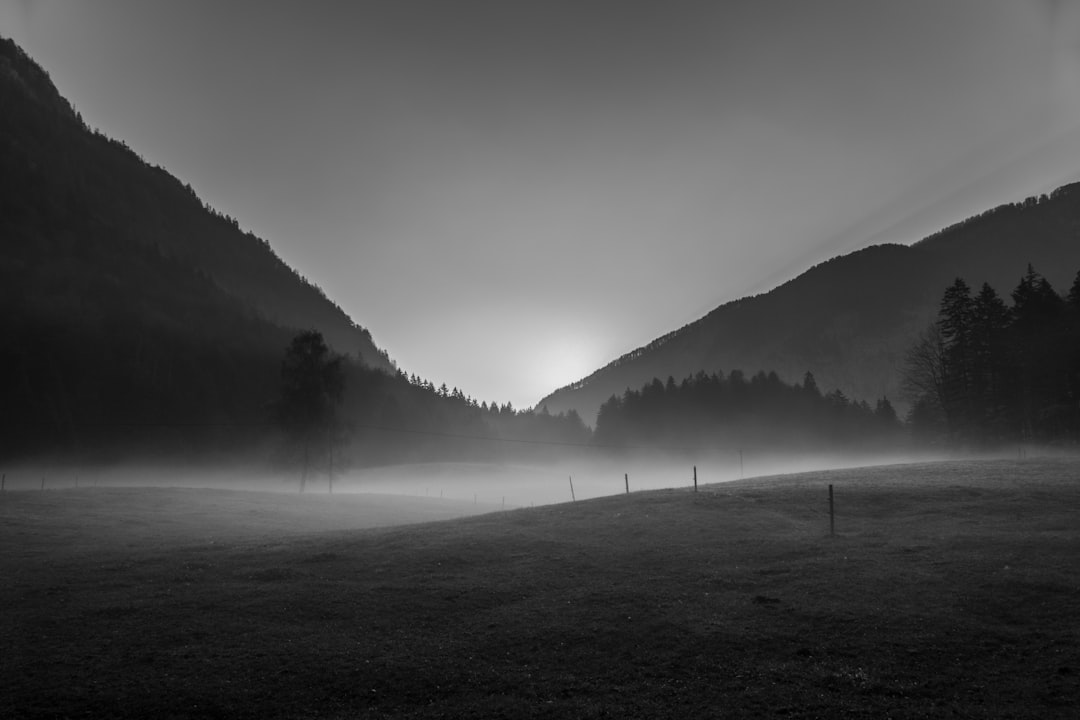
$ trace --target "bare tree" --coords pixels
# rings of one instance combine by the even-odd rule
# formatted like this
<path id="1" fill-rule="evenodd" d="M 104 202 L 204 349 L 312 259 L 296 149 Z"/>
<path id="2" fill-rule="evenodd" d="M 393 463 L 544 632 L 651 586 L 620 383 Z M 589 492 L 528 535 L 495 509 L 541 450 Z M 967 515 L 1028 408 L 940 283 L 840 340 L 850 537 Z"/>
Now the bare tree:
<path id="1" fill-rule="evenodd" d="M 905 362 L 901 380 L 901 392 L 906 399 L 913 403 L 920 402 L 927 403 L 939 410 L 944 410 L 946 395 L 945 373 L 946 353 L 944 338 L 938 323 L 932 323 L 917 335 L 916 340 L 906 353 Z"/>

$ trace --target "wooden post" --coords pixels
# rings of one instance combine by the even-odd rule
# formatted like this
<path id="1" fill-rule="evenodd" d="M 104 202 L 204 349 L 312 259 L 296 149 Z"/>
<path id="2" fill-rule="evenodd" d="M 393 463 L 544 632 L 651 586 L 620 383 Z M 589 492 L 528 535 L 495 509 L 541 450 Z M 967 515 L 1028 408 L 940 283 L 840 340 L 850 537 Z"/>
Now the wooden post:
<path id="1" fill-rule="evenodd" d="M 304 449 L 304 461 L 300 485 L 300 492 L 301 494 L 305 491 L 306 478 L 308 466 L 309 454 L 309 449 L 306 438 L 305 440 Z"/>
<path id="2" fill-rule="evenodd" d="M 693 468 L 693 484 L 695 494 L 698 490 L 698 486 L 697 475 L 696 464 Z"/>
<path id="3" fill-rule="evenodd" d="M 569 478 L 569 482 L 572 498 L 572 502 L 576 502 L 576 498 L 572 482 L 572 476 L 568 476 Z"/>
<path id="4" fill-rule="evenodd" d="M 502 510 L 505 510 L 505 496 L 502 496 Z"/>
<path id="5" fill-rule="evenodd" d="M 744 479 L 744 470 L 743 453 L 742 449 L 739 450 L 740 466 L 740 479 Z"/>
<path id="6" fill-rule="evenodd" d="M 629 474 L 624 474 L 624 478 L 626 491 L 626 494 L 629 494 L 628 475 Z"/>
<path id="7" fill-rule="evenodd" d="M 829 494 L 829 504 L 830 526 L 830 536 L 835 536 L 834 500 L 833 485 L 829 484 L 828 488 Z"/>

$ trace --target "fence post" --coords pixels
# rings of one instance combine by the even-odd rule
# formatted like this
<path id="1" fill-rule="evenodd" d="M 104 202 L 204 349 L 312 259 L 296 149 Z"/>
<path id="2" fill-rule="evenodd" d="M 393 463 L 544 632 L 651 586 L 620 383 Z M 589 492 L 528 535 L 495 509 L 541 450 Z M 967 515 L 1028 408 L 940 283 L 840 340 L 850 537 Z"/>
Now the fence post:
<path id="1" fill-rule="evenodd" d="M 693 468 L 693 484 L 695 494 L 698 490 L 697 471 L 696 464 Z"/>
<path id="2" fill-rule="evenodd" d="M 572 476 L 568 476 L 569 480 L 569 482 L 572 498 L 572 502 L 576 502 L 576 498 L 572 482 Z"/>
<path id="3" fill-rule="evenodd" d="M 830 537 L 835 536 L 834 500 L 833 485 L 829 484 L 828 488 L 829 494 L 829 505 L 830 527 Z"/>
<path id="4" fill-rule="evenodd" d="M 625 484 L 626 494 L 629 494 L 628 475 L 628 473 L 624 473 L 624 478 Z"/>

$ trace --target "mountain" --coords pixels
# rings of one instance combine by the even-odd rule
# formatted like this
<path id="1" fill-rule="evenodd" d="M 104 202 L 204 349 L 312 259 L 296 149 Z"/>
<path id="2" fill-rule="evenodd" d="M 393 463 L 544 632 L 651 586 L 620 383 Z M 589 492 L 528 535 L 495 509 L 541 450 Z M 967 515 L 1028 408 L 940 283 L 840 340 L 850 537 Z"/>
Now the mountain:
<path id="1" fill-rule="evenodd" d="M 601 403 L 631 387 L 637 389 L 655 377 L 682 379 L 698 371 L 775 371 L 786 381 L 797 381 L 809 370 L 822 388 L 838 388 L 852 398 L 899 397 L 899 376 L 906 351 L 917 333 L 935 319 L 943 291 L 958 276 L 977 289 L 987 281 L 1007 298 L 1030 263 L 1061 292 L 1067 290 L 1080 267 L 1080 183 L 1063 186 L 1050 195 L 1001 206 L 949 227 L 913 245 L 878 245 L 828 260 L 769 292 L 726 303 L 697 320 L 623 356 L 581 380 L 554 392 L 537 403 L 555 413 L 573 409 L 592 425 Z"/>
<path id="2" fill-rule="evenodd" d="M 343 310 L 281 260 L 264 240 L 241 230 L 234 219 L 219 214 L 200 201 L 192 189 L 161 168 L 148 165 L 125 144 L 89 130 L 42 69 L 11 40 L 0 38 L 0 156 L 4 211 L 0 219 L 7 238 L 22 238 L 22 243 L 5 242 L 0 255 L 8 271 L 24 265 L 27 253 L 51 243 L 59 243 L 58 263 L 87 239 L 91 231 L 121 243 L 137 244 L 161 259 L 190 269 L 242 305 L 249 313 L 282 328 L 317 328 L 337 351 L 360 357 L 368 366 L 390 370 L 393 366 L 385 352 L 376 347 L 368 331 L 354 323 Z M 117 272 L 117 268 L 82 266 L 81 272 Z"/>
<path id="3" fill-rule="evenodd" d="M 161 168 L 149 166 L 124 144 L 90 130 L 41 69 L 12 41 L 0 38 L 0 397 L 0 455 L 56 448 L 86 448 L 133 437 L 135 429 L 163 423 L 199 429 L 165 442 L 178 449 L 193 439 L 230 445 L 243 435 L 256 437 L 269 417 L 267 406 L 276 396 L 281 356 L 298 329 L 318 329 L 337 351 L 359 359 L 370 373 L 393 371 L 393 364 L 365 330 L 280 259 L 266 243 L 200 201 L 193 191 Z"/>
<path id="4" fill-rule="evenodd" d="M 0 38 L 0 461 L 44 459 L 48 464 L 113 462 L 133 459 L 184 462 L 236 460 L 290 464 L 309 453 L 292 440 L 275 410 L 284 351 L 299 330 L 316 329 L 337 352 L 348 355 L 335 441 L 312 451 L 312 462 L 326 471 L 348 465 L 438 461 L 533 460 L 588 442 L 591 435 L 578 416 L 523 412 L 484 403 L 397 370 L 364 329 L 273 253 L 269 245 L 200 201 L 193 191 L 161 168 L 149 166 L 123 143 L 90 130 L 41 69 L 12 41 Z"/>

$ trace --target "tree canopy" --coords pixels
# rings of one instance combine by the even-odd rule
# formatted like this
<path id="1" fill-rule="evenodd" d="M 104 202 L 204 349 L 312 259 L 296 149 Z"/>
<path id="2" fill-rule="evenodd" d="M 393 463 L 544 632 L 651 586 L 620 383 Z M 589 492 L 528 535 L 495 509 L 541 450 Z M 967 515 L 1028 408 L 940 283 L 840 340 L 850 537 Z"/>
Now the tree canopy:
<path id="1" fill-rule="evenodd" d="M 325 446 L 329 458 L 328 473 L 332 490 L 332 457 L 337 409 L 341 402 L 345 388 L 344 361 L 342 357 L 333 354 L 318 331 L 310 330 L 301 333 L 294 338 L 286 350 L 281 369 L 281 394 L 278 406 L 279 418 L 288 433 L 298 441 L 303 450 L 303 473 L 301 477 L 301 492 L 305 487 L 312 445 Z"/>
<path id="2" fill-rule="evenodd" d="M 959 278 L 944 292 L 937 322 L 919 338 L 908 353 L 903 384 L 914 404 L 910 420 L 919 435 L 941 437 L 954 445 L 991 446 L 1013 441 L 1076 442 L 1080 435 L 1080 272 L 1068 296 L 1062 297 L 1030 264 L 1011 295 L 1011 308 L 987 282 L 975 296 L 967 284 Z"/>

